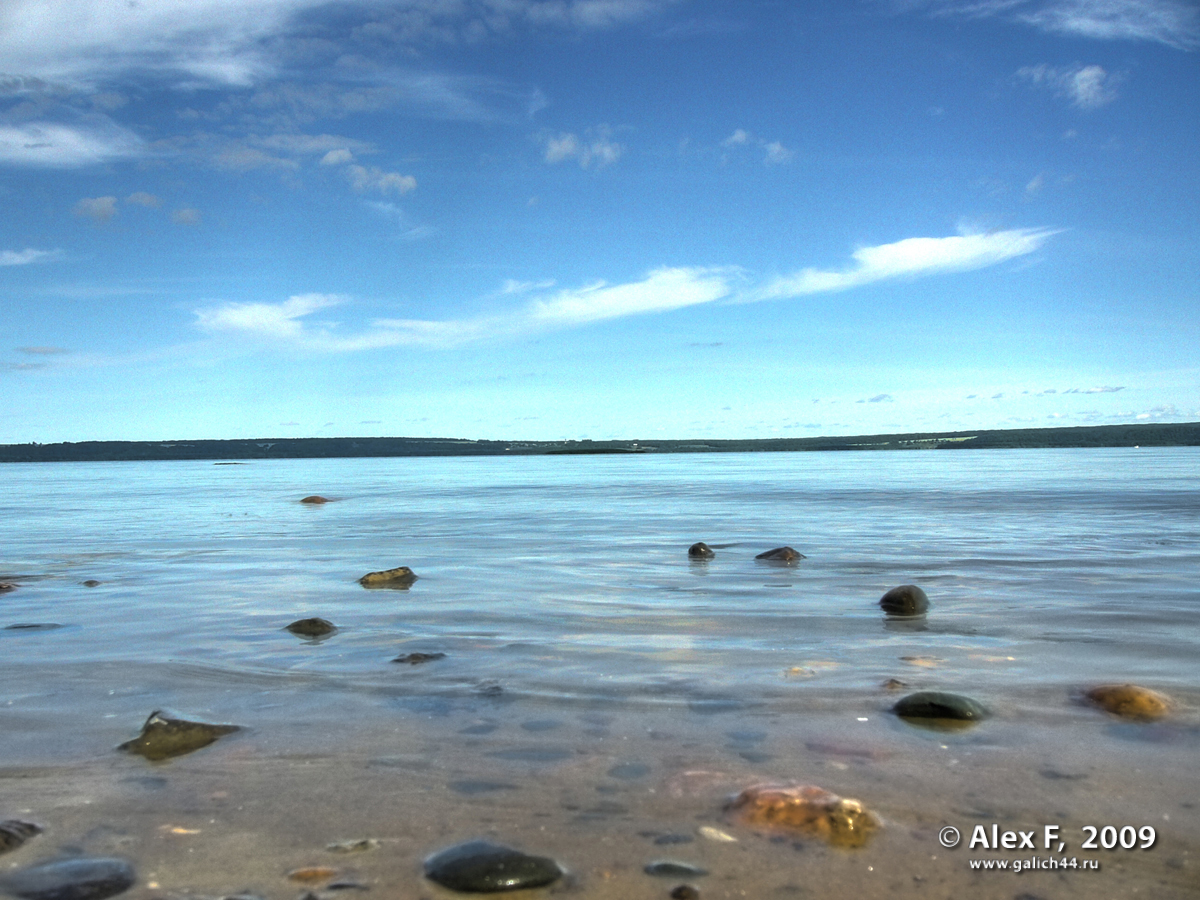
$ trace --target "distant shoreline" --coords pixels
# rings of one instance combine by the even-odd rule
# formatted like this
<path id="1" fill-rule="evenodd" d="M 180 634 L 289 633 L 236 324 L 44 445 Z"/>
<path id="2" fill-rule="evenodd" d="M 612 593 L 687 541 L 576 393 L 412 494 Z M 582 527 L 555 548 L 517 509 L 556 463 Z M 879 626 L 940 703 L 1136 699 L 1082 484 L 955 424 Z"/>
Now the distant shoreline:
<path id="1" fill-rule="evenodd" d="M 1200 446 L 1200 422 L 1173 424 L 1144 424 L 821 437 L 738 440 L 702 440 L 518 441 L 396 437 L 272 438 L 249 440 L 98 441 L 41 444 L 36 443 L 0 445 L 0 462 L 59 462 L 173 460 L 230 460 L 380 457 L 578 455 L 657 453 L 934 450 Z"/>

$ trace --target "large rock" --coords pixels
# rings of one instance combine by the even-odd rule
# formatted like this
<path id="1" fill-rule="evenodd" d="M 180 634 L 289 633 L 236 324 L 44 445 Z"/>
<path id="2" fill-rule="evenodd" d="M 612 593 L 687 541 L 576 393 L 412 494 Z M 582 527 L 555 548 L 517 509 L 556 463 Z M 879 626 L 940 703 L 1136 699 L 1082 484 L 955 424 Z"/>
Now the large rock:
<path id="1" fill-rule="evenodd" d="M 20 847 L 27 841 L 44 830 L 40 825 L 20 820 L 5 820 L 0 823 L 0 854 L 6 853 Z"/>
<path id="2" fill-rule="evenodd" d="M 327 636 L 338 630 L 329 620 L 317 617 L 313 617 L 294 621 L 286 627 L 287 631 L 298 636 L 309 638 L 315 638 Z"/>
<path id="3" fill-rule="evenodd" d="M 1137 721 L 1153 721 L 1164 717 L 1172 710 L 1172 700 L 1166 695 L 1132 684 L 1098 686 L 1086 692 L 1085 697 L 1089 702 L 1116 716 Z"/>
<path id="4" fill-rule="evenodd" d="M 25 900 L 104 900 L 130 888 L 136 880 L 133 868 L 126 860 L 115 858 L 98 858 L 77 857 L 47 862 L 13 872 L 0 879 L 0 891 Z"/>
<path id="5" fill-rule="evenodd" d="M 745 789 L 730 801 L 726 808 L 728 812 L 747 825 L 822 839 L 836 847 L 861 847 L 867 843 L 880 825 L 877 817 L 856 800 L 845 799 L 814 785 L 758 784 Z"/>
<path id="6" fill-rule="evenodd" d="M 546 886 L 557 880 L 564 874 L 559 864 L 550 858 L 529 855 L 509 847 L 483 840 L 473 840 L 447 848 L 426 859 L 424 865 L 425 877 L 444 887 L 460 892 L 477 893 L 492 893 Z"/>
<path id="7" fill-rule="evenodd" d="M 988 717 L 989 711 L 981 704 L 970 698 L 952 693 L 936 691 L 920 691 L 904 697 L 894 705 L 893 712 L 904 718 L 927 720 L 953 720 L 967 722 L 978 721 Z"/>
<path id="8" fill-rule="evenodd" d="M 401 566 L 391 569 L 369 573 L 358 579 L 361 585 L 368 588 L 408 588 L 417 578 L 416 574 L 407 566 Z"/>
<path id="9" fill-rule="evenodd" d="M 878 603 L 889 616 L 915 616 L 925 614 L 929 606 L 928 597 L 920 587 L 915 585 L 903 585 L 891 589 L 884 594 Z"/>
<path id="10" fill-rule="evenodd" d="M 715 552 L 706 544 L 702 542 L 697 542 L 690 546 L 687 551 L 689 558 L 696 559 L 709 559 L 715 557 Z"/>
<path id="11" fill-rule="evenodd" d="M 759 554 L 754 558 L 762 560 L 782 562 L 793 562 L 807 558 L 789 546 L 783 546 Z"/>
<path id="12" fill-rule="evenodd" d="M 222 736 L 241 730 L 240 726 L 203 723 L 175 718 L 161 711 L 155 711 L 150 715 L 138 737 L 119 745 L 118 749 L 143 756 L 150 761 L 160 761 L 189 753 L 209 745 Z"/>
<path id="13" fill-rule="evenodd" d="M 311 495 L 303 498 L 298 502 L 306 504 L 312 504 L 317 505 L 326 503 L 331 501 L 329 499 L 319 495 Z"/>

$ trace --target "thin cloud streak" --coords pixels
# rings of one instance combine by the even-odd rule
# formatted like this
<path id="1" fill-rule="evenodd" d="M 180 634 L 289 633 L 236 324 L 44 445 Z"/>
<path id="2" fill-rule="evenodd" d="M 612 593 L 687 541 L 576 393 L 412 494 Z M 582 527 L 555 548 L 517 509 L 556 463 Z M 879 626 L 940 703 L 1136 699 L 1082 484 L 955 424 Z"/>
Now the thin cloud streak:
<path id="1" fill-rule="evenodd" d="M 19 251 L 8 250 L 0 251 L 0 267 L 11 266 L 19 266 L 52 261 L 62 256 L 62 251 L 58 249 L 52 250 L 42 250 L 30 248 Z"/>

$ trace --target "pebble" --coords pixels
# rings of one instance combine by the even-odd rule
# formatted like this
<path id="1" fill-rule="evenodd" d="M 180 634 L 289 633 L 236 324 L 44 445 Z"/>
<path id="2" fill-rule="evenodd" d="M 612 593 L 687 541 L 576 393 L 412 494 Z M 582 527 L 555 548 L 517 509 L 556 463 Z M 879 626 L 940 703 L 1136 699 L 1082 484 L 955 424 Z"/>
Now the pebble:
<path id="1" fill-rule="evenodd" d="M 760 560 L 790 562 L 796 561 L 807 558 L 802 554 L 787 545 L 758 554 L 755 558 Z"/>
<path id="2" fill-rule="evenodd" d="M 0 821 L 0 854 L 12 851 L 21 846 L 30 839 L 43 831 L 43 827 L 33 823 L 18 820 Z"/>
<path id="3" fill-rule="evenodd" d="M 669 896 L 672 900 L 699 900 L 700 894 L 696 888 L 690 885 L 680 885 L 672 890 Z"/>
<path id="4" fill-rule="evenodd" d="M 298 502 L 306 504 L 323 504 L 329 502 L 329 499 L 319 495 L 311 495 L 303 498 Z"/>
<path id="5" fill-rule="evenodd" d="M 697 829 L 700 836 L 708 840 L 716 842 L 738 842 L 738 838 L 716 828 L 709 826 L 702 826 Z"/>
<path id="6" fill-rule="evenodd" d="M 708 874 L 707 870 L 687 863 L 668 860 L 662 860 L 650 863 L 643 868 L 646 874 L 658 877 L 681 878 L 689 878 L 702 877 Z"/>
<path id="7" fill-rule="evenodd" d="M 391 662 L 413 665 L 421 664 L 445 658 L 446 654 L 441 652 L 428 653 L 418 652 L 414 652 L 394 658 Z"/>
<path id="8" fill-rule="evenodd" d="M 290 881 L 306 884 L 313 884 L 330 880 L 340 873 L 336 868 L 323 866 L 308 866 L 295 869 L 288 872 L 286 876 Z"/>
<path id="9" fill-rule="evenodd" d="M 136 879 L 132 866 L 125 859 L 77 857 L 47 862 L 10 873 L 0 880 L 0 890 L 25 900 L 100 900 L 120 894 L 132 886 Z"/>
<path id="10" fill-rule="evenodd" d="M 298 636 L 313 638 L 325 636 L 337 631 L 336 627 L 328 620 L 317 617 L 313 617 L 294 621 L 286 627 L 286 630 Z"/>
<path id="11" fill-rule="evenodd" d="M 978 721 L 988 717 L 989 713 L 985 707 L 971 698 L 951 693 L 935 691 L 921 691 L 909 695 L 898 701 L 893 708 L 894 713 L 904 718 L 956 720 L 963 721 Z"/>
<path id="12" fill-rule="evenodd" d="M 401 566 L 391 569 L 368 573 L 358 580 L 361 585 L 368 588 L 384 587 L 389 588 L 406 588 L 418 578 L 409 566 Z"/>
<path id="13" fill-rule="evenodd" d="M 360 839 L 341 841 L 328 844 L 325 849 L 330 852 L 347 854 L 363 852 L 376 849 L 380 846 L 380 841 L 373 838 Z"/>
<path id="14" fill-rule="evenodd" d="M 840 847 L 861 847 L 867 843 L 879 826 L 877 817 L 856 800 L 845 799 L 814 785 L 759 784 L 745 789 L 725 807 L 746 824 L 823 839 L 832 845 Z"/>
<path id="15" fill-rule="evenodd" d="M 1170 698 L 1160 693 L 1132 684 L 1104 685 L 1096 687 L 1086 692 L 1085 696 L 1088 701 L 1112 714 L 1123 718 L 1140 721 L 1153 721 L 1164 717 L 1170 712 L 1172 705 Z"/>
<path id="16" fill-rule="evenodd" d="M 900 690 L 908 686 L 907 682 L 894 678 L 890 678 L 880 685 L 884 690 L 893 691 Z"/>
<path id="17" fill-rule="evenodd" d="M 222 736 L 241 730 L 239 725 L 217 725 L 175 718 L 161 711 L 155 711 L 150 715 L 138 737 L 119 745 L 118 749 L 144 756 L 147 760 L 158 761 L 190 753 L 214 742 Z"/>
<path id="18" fill-rule="evenodd" d="M 687 551 L 689 558 L 698 559 L 709 559 L 715 557 L 715 552 L 706 544 L 702 542 L 697 542 L 690 546 Z"/>
<path id="19" fill-rule="evenodd" d="M 902 585 L 886 592 L 879 601 L 880 605 L 889 616 L 916 616 L 925 614 L 929 606 L 928 598 L 925 592 L 919 587 L 915 585 Z"/>
<path id="20" fill-rule="evenodd" d="M 91 587 L 99 586 L 103 583 L 98 580 L 94 579 L 88 579 L 80 583 L 84 586 Z"/>
<path id="21" fill-rule="evenodd" d="M 426 878 L 444 887 L 461 892 L 490 893 L 546 886 L 558 880 L 564 873 L 558 863 L 548 857 L 532 856 L 506 846 L 483 840 L 473 840 L 444 849 L 425 860 L 424 871 Z"/>

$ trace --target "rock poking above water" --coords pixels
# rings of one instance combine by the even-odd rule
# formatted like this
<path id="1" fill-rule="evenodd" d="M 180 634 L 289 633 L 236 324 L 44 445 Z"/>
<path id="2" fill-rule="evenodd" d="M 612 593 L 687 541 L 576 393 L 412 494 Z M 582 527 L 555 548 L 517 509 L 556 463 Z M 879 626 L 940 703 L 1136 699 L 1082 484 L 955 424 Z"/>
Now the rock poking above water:
<path id="1" fill-rule="evenodd" d="M 903 585 L 891 589 L 884 594 L 878 603 L 889 616 L 918 616 L 926 613 L 929 606 L 928 596 L 918 585 Z"/>
<path id="2" fill-rule="evenodd" d="M 817 786 L 800 785 L 760 784 L 744 789 L 725 808 L 747 825 L 818 838 L 838 847 L 860 847 L 865 845 L 880 826 L 877 817 L 856 800 L 842 798 Z"/>
<path id="3" fill-rule="evenodd" d="M 0 582 L 0 593 L 4 593 L 13 591 L 17 589 L 17 585 L 12 583 L 6 582 Z"/>
<path id="4" fill-rule="evenodd" d="M 392 662 L 413 665 L 421 664 L 445 658 L 446 654 L 441 652 L 428 653 L 418 652 L 413 652 L 393 659 Z"/>
<path id="5" fill-rule="evenodd" d="M 94 587 L 99 586 L 103 583 L 101 581 L 94 579 L 88 579 L 81 582 L 82 585 L 88 587 Z"/>
<path id="6" fill-rule="evenodd" d="M 16 849 L 44 830 L 40 825 L 19 820 L 0 821 L 0 854 L 6 853 Z"/>
<path id="7" fill-rule="evenodd" d="M 191 721 L 175 718 L 161 711 L 155 711 L 148 718 L 140 735 L 136 738 L 119 745 L 118 749 L 141 755 L 150 761 L 160 761 L 189 753 L 211 744 L 222 736 L 241 730 L 239 725 L 220 725 Z"/>
<path id="8" fill-rule="evenodd" d="M 369 573 L 358 579 L 361 585 L 368 588 L 406 588 L 414 582 L 417 578 L 416 574 L 408 566 L 402 566 L 391 569 Z"/>
<path id="9" fill-rule="evenodd" d="M 117 858 L 97 858 L 77 857 L 46 862 L 13 872 L 0 879 L 0 891 L 27 900 L 100 900 L 120 894 L 132 886 L 136 879 L 132 866 L 125 860 Z"/>
<path id="10" fill-rule="evenodd" d="M 653 876 L 671 878 L 691 878 L 702 877 L 708 874 L 708 871 L 700 867 L 687 863 L 669 860 L 661 860 L 650 863 L 644 867 L 644 872 Z"/>
<path id="11" fill-rule="evenodd" d="M 294 621 L 286 627 L 287 631 L 298 636 L 309 638 L 315 638 L 329 635 L 337 631 L 337 627 L 327 620 L 319 617 L 313 617 Z"/>
<path id="12" fill-rule="evenodd" d="M 807 558 L 805 556 L 787 545 L 758 554 L 755 558 L 761 560 L 784 562 L 792 562 Z"/>
<path id="13" fill-rule="evenodd" d="M 1172 700 L 1165 695 L 1133 684 L 1103 685 L 1087 691 L 1084 696 L 1091 703 L 1116 716 L 1137 721 L 1152 721 L 1165 717 L 1172 709 Z"/>
<path id="14" fill-rule="evenodd" d="M 509 847 L 482 840 L 473 840 L 447 848 L 427 858 L 424 864 L 425 877 L 444 887 L 456 891 L 470 893 L 491 893 L 546 886 L 558 880 L 564 873 L 559 864 L 550 858 L 529 855 Z"/>
<path id="15" fill-rule="evenodd" d="M 951 693 L 936 691 L 921 691 L 906 696 L 897 702 L 892 709 L 894 713 L 904 718 L 937 720 L 978 721 L 988 717 L 989 713 L 984 706 L 971 698 Z"/>
<path id="16" fill-rule="evenodd" d="M 702 542 L 697 542 L 690 546 L 687 551 L 689 558 L 696 559 L 710 559 L 715 556 L 715 552 L 706 544 Z"/>
<path id="17" fill-rule="evenodd" d="M 303 498 L 298 502 L 308 504 L 323 504 L 331 501 L 329 499 L 319 495 L 311 495 Z"/>

